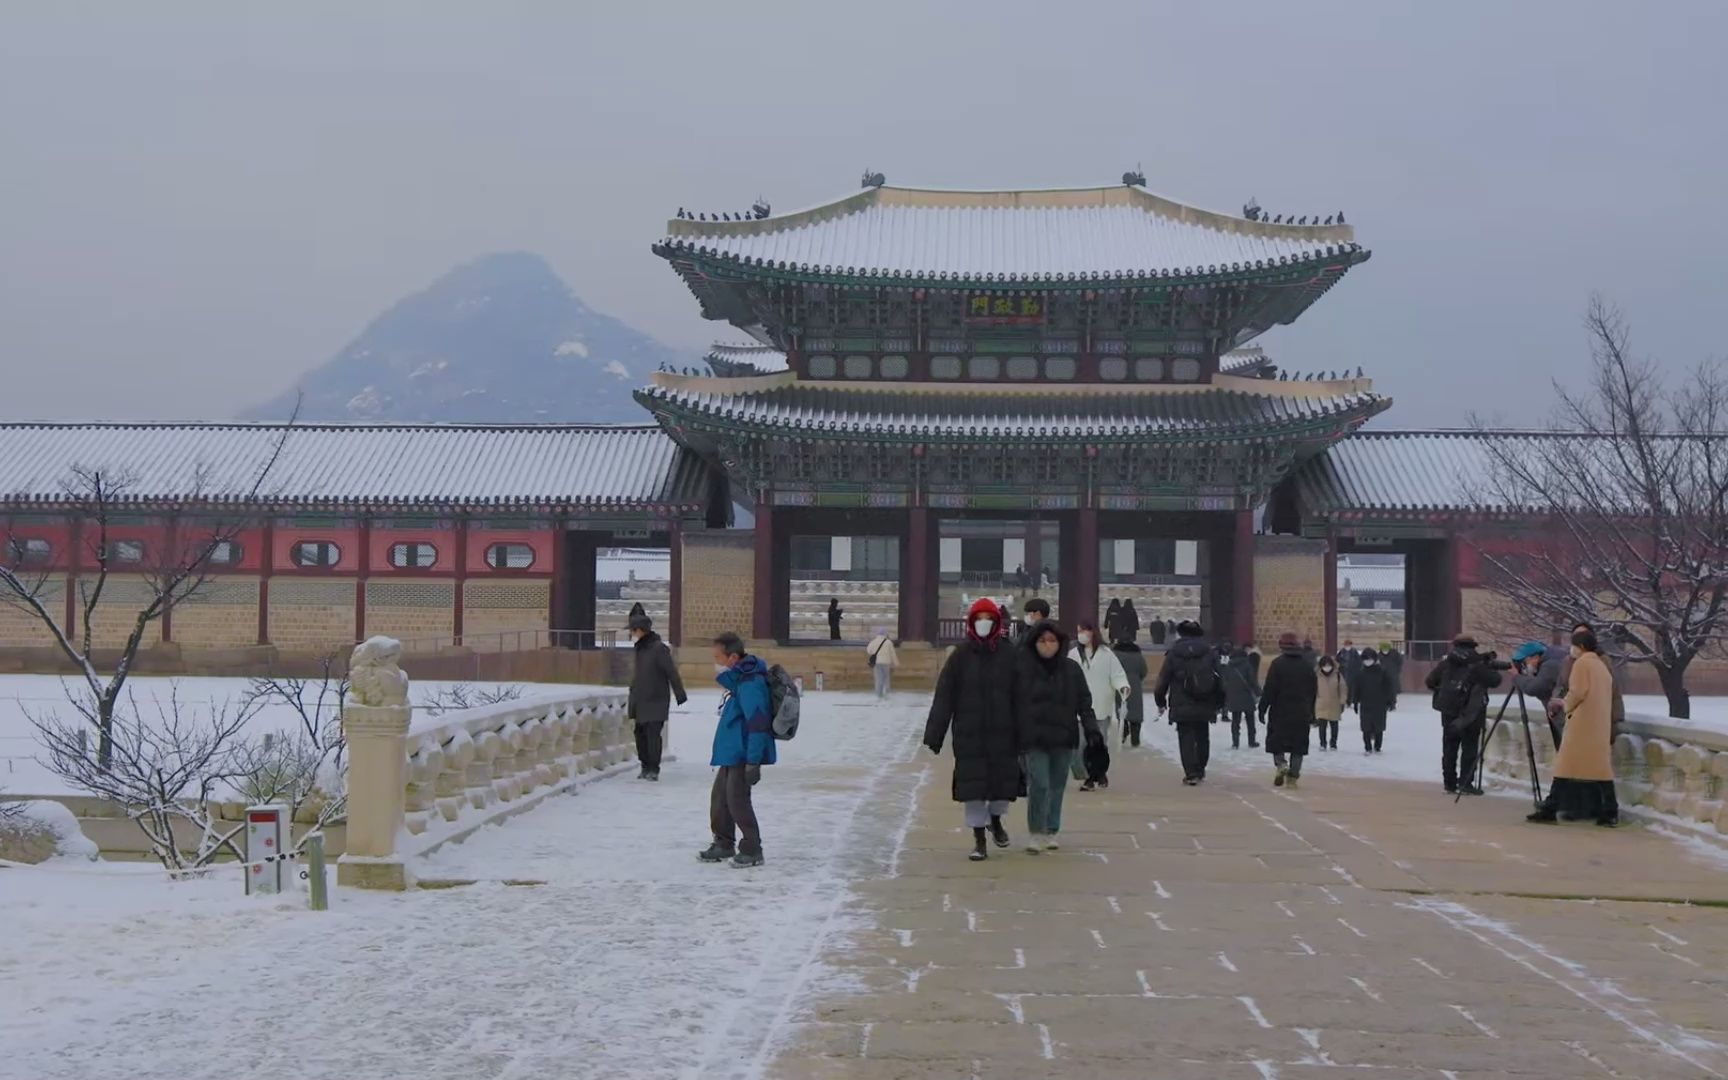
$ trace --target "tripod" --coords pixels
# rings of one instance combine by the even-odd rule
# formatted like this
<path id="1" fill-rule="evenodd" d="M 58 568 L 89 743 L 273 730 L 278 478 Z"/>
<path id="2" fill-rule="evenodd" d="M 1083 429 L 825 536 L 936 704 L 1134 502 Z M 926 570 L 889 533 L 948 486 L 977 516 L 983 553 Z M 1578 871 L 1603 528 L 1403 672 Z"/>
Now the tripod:
<path id="1" fill-rule="evenodd" d="M 1504 697 L 1493 724 L 1486 730 L 1478 751 L 1475 786 L 1481 789 L 1485 768 L 1487 749 L 1496 731 L 1505 718 L 1507 710 L 1514 695 L 1518 699 L 1526 749 L 1527 762 L 1529 767 L 1533 801 L 1537 809 L 1541 808 L 1544 802 L 1537 764 L 1537 758 L 1528 722 L 1527 701 L 1521 687 L 1515 684 Z M 1557 747 L 1560 741 L 1551 720 L 1547 721 Z M 1462 796 L 1461 792 L 1455 798 L 1455 804 Z"/>

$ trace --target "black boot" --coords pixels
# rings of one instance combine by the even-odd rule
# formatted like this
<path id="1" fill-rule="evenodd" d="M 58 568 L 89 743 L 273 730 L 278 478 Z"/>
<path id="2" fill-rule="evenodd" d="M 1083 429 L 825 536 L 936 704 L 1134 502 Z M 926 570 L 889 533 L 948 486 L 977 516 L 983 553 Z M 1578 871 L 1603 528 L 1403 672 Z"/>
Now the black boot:
<path id="1" fill-rule="evenodd" d="M 986 828 L 976 826 L 973 830 L 974 838 L 974 848 L 968 857 L 970 861 L 982 861 L 988 858 L 986 842 Z"/>
<path id="2" fill-rule="evenodd" d="M 1551 807 L 1545 805 L 1528 815 L 1525 820 L 1534 823 L 1555 823 L 1558 819 L 1557 811 Z"/>
<path id="3" fill-rule="evenodd" d="M 699 860 L 708 863 L 717 863 L 724 862 L 733 858 L 735 854 L 735 849 L 731 847 L 723 847 L 717 840 L 705 850 L 698 853 Z"/>
<path id="4" fill-rule="evenodd" d="M 1008 848 L 1012 841 L 999 816 L 992 816 L 989 828 L 993 841 L 998 848 Z"/>

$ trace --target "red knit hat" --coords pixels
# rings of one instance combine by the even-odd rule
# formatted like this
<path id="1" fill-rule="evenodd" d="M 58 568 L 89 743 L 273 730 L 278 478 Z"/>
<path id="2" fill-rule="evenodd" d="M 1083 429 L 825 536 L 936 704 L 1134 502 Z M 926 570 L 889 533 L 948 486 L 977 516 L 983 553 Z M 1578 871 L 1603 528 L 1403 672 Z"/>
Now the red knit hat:
<path id="1" fill-rule="evenodd" d="M 1004 625 L 999 607 L 989 597 L 978 597 L 968 609 L 965 628 L 968 639 L 985 644 L 994 650 L 997 641 L 1005 631 Z M 981 617 L 986 617 L 993 620 L 992 630 L 988 638 L 979 637 L 975 629 L 975 621 Z"/>

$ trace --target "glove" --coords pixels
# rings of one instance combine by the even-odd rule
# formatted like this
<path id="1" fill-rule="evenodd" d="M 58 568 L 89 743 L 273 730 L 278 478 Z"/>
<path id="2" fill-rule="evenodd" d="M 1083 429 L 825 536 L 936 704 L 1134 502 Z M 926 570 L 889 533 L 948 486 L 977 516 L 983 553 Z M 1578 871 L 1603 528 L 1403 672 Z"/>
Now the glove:
<path id="1" fill-rule="evenodd" d="M 746 766 L 745 774 L 749 785 L 754 786 L 761 780 L 761 766 L 753 764 Z"/>

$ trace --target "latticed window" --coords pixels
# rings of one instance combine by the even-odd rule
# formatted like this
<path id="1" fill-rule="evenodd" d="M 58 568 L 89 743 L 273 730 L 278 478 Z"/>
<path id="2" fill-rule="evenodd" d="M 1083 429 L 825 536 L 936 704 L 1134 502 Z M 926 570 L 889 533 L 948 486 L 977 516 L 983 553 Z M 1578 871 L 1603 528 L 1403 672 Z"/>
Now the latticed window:
<path id="1" fill-rule="evenodd" d="M 309 540 L 295 542 L 290 549 L 290 560 L 296 567 L 309 568 L 329 567 L 337 565 L 341 557 L 340 547 L 332 541 Z"/>
<path id="2" fill-rule="evenodd" d="M 399 568 L 428 568 L 434 565 L 437 559 L 437 550 L 432 544 L 423 542 L 402 542 L 391 545 L 388 552 L 388 558 L 391 566 Z"/>
<path id="3" fill-rule="evenodd" d="M 215 542 L 210 548 L 209 563 L 215 566 L 233 566 L 238 564 L 243 556 L 242 547 L 236 542 L 229 539 Z"/>
<path id="4" fill-rule="evenodd" d="M 9 537 L 6 546 L 7 562 L 13 565 L 26 565 L 46 563 L 50 559 L 52 552 L 51 546 L 47 540 L 39 538 Z"/>
<path id="5" fill-rule="evenodd" d="M 490 568 L 498 570 L 515 569 L 526 569 L 532 566 L 534 561 L 534 550 L 530 545 L 517 543 L 495 543 L 488 547 L 485 554 L 485 562 Z"/>
<path id="6" fill-rule="evenodd" d="M 143 542 L 138 540 L 117 540 L 110 543 L 106 552 L 107 560 L 112 562 L 124 564 L 136 564 L 144 561 L 145 549 Z"/>

